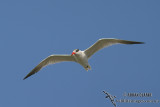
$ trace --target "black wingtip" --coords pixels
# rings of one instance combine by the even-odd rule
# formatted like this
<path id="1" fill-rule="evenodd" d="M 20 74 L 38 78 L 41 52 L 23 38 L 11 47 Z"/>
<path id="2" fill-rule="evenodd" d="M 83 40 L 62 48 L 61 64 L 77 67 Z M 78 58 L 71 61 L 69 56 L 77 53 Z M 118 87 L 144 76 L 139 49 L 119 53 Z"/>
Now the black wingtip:
<path id="1" fill-rule="evenodd" d="M 24 80 L 36 73 L 36 72 L 40 70 L 40 68 L 39 67 L 35 67 L 30 73 L 26 75 L 23 79 Z"/>
<path id="2" fill-rule="evenodd" d="M 122 44 L 130 44 L 128 45 L 135 44 L 145 44 L 145 42 L 141 42 L 133 41 L 122 41 Z"/>
<path id="3" fill-rule="evenodd" d="M 22 79 L 24 80 L 29 77 L 28 74 L 27 76 Z"/>
<path id="4" fill-rule="evenodd" d="M 128 43 L 130 44 L 146 44 L 144 42 L 140 42 L 133 41 L 133 42 Z"/>
<path id="5" fill-rule="evenodd" d="M 23 80 L 27 79 L 29 77 L 34 74 L 36 73 L 31 71 L 28 75 L 23 78 Z"/>
<path id="6" fill-rule="evenodd" d="M 145 44 L 145 42 L 135 42 L 135 44 Z"/>
<path id="7" fill-rule="evenodd" d="M 23 78 L 23 80 L 27 79 L 25 78 L 27 77 Z"/>

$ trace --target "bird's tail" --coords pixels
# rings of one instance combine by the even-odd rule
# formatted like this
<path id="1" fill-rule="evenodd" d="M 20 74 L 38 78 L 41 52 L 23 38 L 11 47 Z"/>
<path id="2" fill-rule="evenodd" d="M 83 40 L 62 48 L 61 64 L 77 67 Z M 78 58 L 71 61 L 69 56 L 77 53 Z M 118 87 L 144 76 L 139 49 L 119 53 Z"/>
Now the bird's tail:
<path id="1" fill-rule="evenodd" d="M 86 68 L 85 66 L 86 71 L 91 70 L 91 66 L 89 64 Z"/>

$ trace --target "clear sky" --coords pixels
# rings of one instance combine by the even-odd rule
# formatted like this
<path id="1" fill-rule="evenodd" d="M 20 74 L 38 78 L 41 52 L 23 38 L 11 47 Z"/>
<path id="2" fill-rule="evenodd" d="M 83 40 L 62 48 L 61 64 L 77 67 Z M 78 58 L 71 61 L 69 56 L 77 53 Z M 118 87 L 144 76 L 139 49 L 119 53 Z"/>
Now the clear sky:
<path id="1" fill-rule="evenodd" d="M 160 0 L 1 0 L 0 3 L 0 60 L 0 107 L 114 107 L 111 102 L 107 99 L 102 91 L 105 90 L 111 94 L 117 96 L 117 99 L 156 99 L 160 100 L 160 87 L 159 83 L 160 79 L 160 67 L 159 63 L 160 59 L 159 55 L 160 55 L 159 41 L 160 37 Z M 46 67 L 36 74 L 25 80 L 22 79 L 43 59 L 52 54 L 71 54 L 74 49 L 79 49 L 83 50 L 87 48 L 101 38 L 115 38 L 127 40 L 131 40 L 144 42 L 147 44 L 137 45 L 115 45 L 104 49 L 98 52 L 88 61 L 93 69 L 87 73 L 84 68 L 78 64 L 73 62 L 68 62 L 60 63 Z M 117 107 L 156 107 L 160 105 L 160 103 L 157 104 L 147 103 L 140 104 L 136 103 L 117 103 Z M 131 93 L 152 93 L 152 97 L 148 98 L 139 98 L 123 97 L 124 92 Z"/>

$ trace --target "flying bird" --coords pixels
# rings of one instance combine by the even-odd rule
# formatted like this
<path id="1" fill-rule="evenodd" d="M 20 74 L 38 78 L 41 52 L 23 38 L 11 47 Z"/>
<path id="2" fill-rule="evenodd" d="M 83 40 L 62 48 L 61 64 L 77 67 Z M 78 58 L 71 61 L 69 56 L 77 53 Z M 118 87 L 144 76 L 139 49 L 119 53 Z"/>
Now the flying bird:
<path id="1" fill-rule="evenodd" d="M 98 41 L 88 48 L 86 50 L 82 51 L 78 49 L 73 50 L 72 54 L 70 55 L 51 55 L 49 56 L 45 59 L 40 62 L 28 75 L 23 78 L 25 79 L 32 75 L 36 73 L 44 67 L 50 64 L 54 64 L 56 63 L 68 61 L 72 61 L 78 63 L 83 66 L 86 71 L 87 71 L 92 68 L 91 67 L 88 63 L 88 59 L 95 53 L 100 50 L 106 47 L 116 44 L 142 44 L 145 42 L 141 42 L 133 41 L 123 40 L 112 38 L 101 38 L 103 39 L 99 39 Z"/>
<path id="2" fill-rule="evenodd" d="M 113 105 L 116 107 L 116 102 L 115 104 L 114 98 L 116 98 L 116 96 L 113 96 L 107 92 L 103 91 L 107 96 L 104 98 L 109 98 Z"/>

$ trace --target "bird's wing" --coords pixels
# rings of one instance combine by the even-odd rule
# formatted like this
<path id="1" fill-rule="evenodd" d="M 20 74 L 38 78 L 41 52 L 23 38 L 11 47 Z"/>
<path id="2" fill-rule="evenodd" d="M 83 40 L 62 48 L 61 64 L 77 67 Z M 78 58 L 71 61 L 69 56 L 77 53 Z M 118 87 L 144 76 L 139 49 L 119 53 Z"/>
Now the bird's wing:
<path id="1" fill-rule="evenodd" d="M 116 107 L 116 103 L 114 101 L 114 97 L 110 95 L 110 98 L 109 96 L 111 103 L 112 101 L 112 104 Z"/>
<path id="2" fill-rule="evenodd" d="M 53 64 L 66 61 L 74 61 L 75 63 L 75 60 L 73 56 L 69 55 L 52 55 L 48 57 L 40 62 L 26 77 L 23 78 L 25 79 L 32 75 L 36 73 L 41 69 L 46 66 L 50 64 Z"/>
<path id="3" fill-rule="evenodd" d="M 108 93 L 104 91 L 103 92 L 108 96 L 110 96 L 109 93 Z"/>
<path id="4" fill-rule="evenodd" d="M 116 107 L 116 103 L 112 100 L 111 99 L 112 104 Z"/>
<path id="5" fill-rule="evenodd" d="M 117 44 L 143 44 L 143 42 L 139 42 L 133 41 L 123 40 L 111 38 L 104 38 L 100 39 L 95 43 L 87 49 L 86 48 L 85 53 L 89 59 L 95 52 L 99 51 L 99 50 L 112 45 Z"/>

